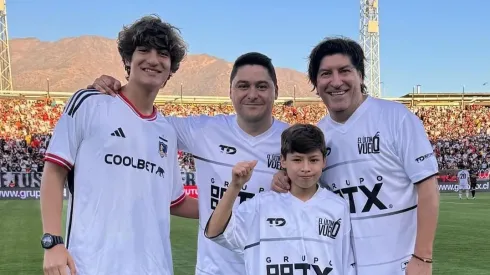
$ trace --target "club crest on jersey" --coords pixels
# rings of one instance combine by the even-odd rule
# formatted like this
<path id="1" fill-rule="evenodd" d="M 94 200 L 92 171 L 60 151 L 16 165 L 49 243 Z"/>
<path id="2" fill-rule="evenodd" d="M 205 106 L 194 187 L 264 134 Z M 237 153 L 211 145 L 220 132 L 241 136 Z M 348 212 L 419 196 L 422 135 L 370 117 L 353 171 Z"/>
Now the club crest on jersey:
<path id="1" fill-rule="evenodd" d="M 167 140 L 161 137 L 159 137 L 159 153 L 162 158 L 167 156 L 167 152 L 168 148 L 167 143 L 166 145 Z"/>

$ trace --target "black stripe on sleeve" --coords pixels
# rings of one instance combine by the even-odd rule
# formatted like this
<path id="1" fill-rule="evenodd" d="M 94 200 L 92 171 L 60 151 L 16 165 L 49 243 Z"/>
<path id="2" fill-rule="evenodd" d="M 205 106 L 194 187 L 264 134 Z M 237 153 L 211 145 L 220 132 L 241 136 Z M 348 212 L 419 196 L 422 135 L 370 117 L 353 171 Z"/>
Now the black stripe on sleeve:
<path id="1" fill-rule="evenodd" d="M 81 89 L 77 91 L 69 98 L 69 99 L 66 103 L 63 112 L 66 113 L 72 106 L 77 100 L 80 96 L 82 94 L 89 91 L 93 91 L 91 90 Z"/>
<path id="2" fill-rule="evenodd" d="M 92 89 L 86 90 L 88 89 L 83 89 L 74 93 L 65 106 L 63 112 L 69 114 L 67 115 L 73 116 L 74 112 L 73 111 L 78 103 L 79 103 L 81 99 L 83 99 L 85 95 L 90 94 L 101 94 L 98 90 Z"/>
<path id="3" fill-rule="evenodd" d="M 414 183 L 415 185 L 419 184 L 432 177 L 435 176 L 439 175 L 439 172 L 432 174 Z"/>
<path id="4" fill-rule="evenodd" d="M 68 173 L 67 180 L 67 185 L 68 189 L 72 196 L 71 199 L 71 204 L 69 207 L 69 219 L 67 227 L 66 246 L 67 250 L 69 248 L 72 229 L 73 219 L 74 202 L 75 198 L 74 193 L 74 169 L 73 169 Z"/>
<path id="5" fill-rule="evenodd" d="M 73 117 L 84 101 L 89 97 L 95 95 L 103 95 L 103 94 L 97 91 L 85 91 L 82 93 L 77 94 L 77 98 L 74 99 L 73 102 L 69 108 L 67 108 L 67 111 L 65 111 L 69 116 Z"/>
<path id="6" fill-rule="evenodd" d="M 72 106 L 72 110 L 69 111 L 68 115 L 72 117 L 73 117 L 76 112 L 85 100 L 89 97 L 95 95 L 102 95 L 102 94 L 98 92 L 96 93 L 88 93 L 84 94 L 81 98 L 76 104 L 77 105 Z"/>

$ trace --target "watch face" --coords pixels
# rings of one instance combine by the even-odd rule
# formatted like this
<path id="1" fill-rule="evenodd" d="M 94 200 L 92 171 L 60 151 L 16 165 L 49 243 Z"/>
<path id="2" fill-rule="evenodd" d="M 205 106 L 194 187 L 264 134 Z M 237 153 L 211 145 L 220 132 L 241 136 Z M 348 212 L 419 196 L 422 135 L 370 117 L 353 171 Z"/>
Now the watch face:
<path id="1" fill-rule="evenodd" d="M 53 240 L 51 236 L 45 236 L 44 238 L 43 236 L 42 243 L 43 247 L 49 247 L 53 244 Z"/>

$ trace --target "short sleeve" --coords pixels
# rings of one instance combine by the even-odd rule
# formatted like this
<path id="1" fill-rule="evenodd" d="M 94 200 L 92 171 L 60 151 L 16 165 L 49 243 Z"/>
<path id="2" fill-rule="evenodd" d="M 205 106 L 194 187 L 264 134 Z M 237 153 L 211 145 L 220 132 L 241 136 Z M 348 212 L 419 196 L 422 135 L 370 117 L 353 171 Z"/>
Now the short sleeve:
<path id="1" fill-rule="evenodd" d="M 47 149 L 45 155 L 45 161 L 51 162 L 59 165 L 69 170 L 73 168 L 79 147 L 84 138 L 87 134 L 90 119 L 92 114 L 89 109 L 91 109 L 90 103 L 87 102 L 87 99 L 95 95 L 100 95 L 99 92 L 91 90 L 80 90 L 73 95 L 67 102 L 65 106 L 62 114 L 55 127 Z"/>
<path id="2" fill-rule="evenodd" d="M 395 139 L 395 149 L 403 165 L 405 172 L 413 184 L 419 183 L 429 177 L 438 173 L 438 166 L 436 157 L 422 122 L 416 115 L 408 111 L 407 113 L 400 122 L 398 130 Z"/>
<path id="3" fill-rule="evenodd" d="M 195 143 L 196 135 L 203 125 L 208 118 L 208 116 L 202 115 L 197 116 L 179 117 L 173 116 L 165 117 L 168 122 L 173 126 L 176 132 L 178 140 L 178 149 L 186 152 L 193 153 L 195 150 Z"/>
<path id="4" fill-rule="evenodd" d="M 242 203 L 234 209 L 222 234 L 212 238 L 208 238 L 222 246 L 238 253 L 243 253 L 249 239 L 255 237 L 256 233 L 253 229 L 259 230 L 260 226 L 256 221 L 256 219 L 258 212 L 258 196 L 255 197 Z M 209 219 L 205 228 L 207 229 L 209 221 Z M 210 219 L 211 219 L 212 215 L 211 213 Z"/>

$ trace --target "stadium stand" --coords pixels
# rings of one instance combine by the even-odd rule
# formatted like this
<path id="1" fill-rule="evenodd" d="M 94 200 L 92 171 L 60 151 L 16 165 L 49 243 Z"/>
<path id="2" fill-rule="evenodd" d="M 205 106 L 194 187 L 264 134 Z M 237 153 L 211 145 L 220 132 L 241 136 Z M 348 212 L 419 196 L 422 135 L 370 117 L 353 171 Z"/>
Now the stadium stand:
<path id="1" fill-rule="evenodd" d="M 485 106 L 469 105 L 463 109 L 459 106 L 431 106 L 415 107 L 411 110 L 421 118 L 432 143 L 439 162 L 441 170 L 457 169 L 458 164 L 471 165 L 473 170 L 487 170 L 490 166 L 490 108 Z M 49 142 L 51 132 L 64 106 L 63 102 L 47 100 L 32 100 L 17 98 L 1 98 L 0 105 L 0 172 L 17 172 L 42 171 L 43 167 L 42 157 Z M 322 103 L 316 103 L 299 106 L 292 106 L 292 104 L 282 104 L 275 106 L 273 114 L 278 119 L 291 123 L 299 122 L 304 123 L 315 123 L 326 115 L 326 110 Z M 207 115 L 228 114 L 233 113 L 233 107 L 228 104 L 176 104 L 166 103 L 158 106 L 159 110 L 166 115 L 183 116 L 203 114 Z M 179 160 L 183 171 L 189 172 L 194 171 L 193 157 L 180 151 Z"/>

